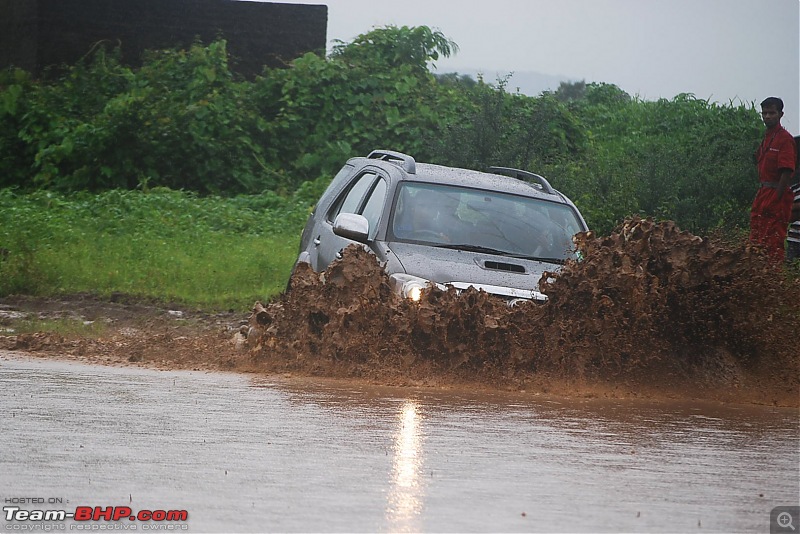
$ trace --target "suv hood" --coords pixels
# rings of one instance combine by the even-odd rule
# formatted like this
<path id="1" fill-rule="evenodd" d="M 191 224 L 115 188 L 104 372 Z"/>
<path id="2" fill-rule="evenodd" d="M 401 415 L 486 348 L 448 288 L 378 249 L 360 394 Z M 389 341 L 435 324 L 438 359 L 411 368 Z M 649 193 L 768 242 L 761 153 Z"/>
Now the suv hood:
<path id="1" fill-rule="evenodd" d="M 422 278 L 440 284 L 448 284 L 460 289 L 466 289 L 470 285 L 499 296 L 543 300 L 547 298 L 538 291 L 538 283 L 544 271 L 554 272 L 562 268 L 559 264 L 477 252 L 457 250 L 417 244 L 393 242 L 387 245 L 404 273 Z M 390 275 L 400 271 L 394 270 Z"/>

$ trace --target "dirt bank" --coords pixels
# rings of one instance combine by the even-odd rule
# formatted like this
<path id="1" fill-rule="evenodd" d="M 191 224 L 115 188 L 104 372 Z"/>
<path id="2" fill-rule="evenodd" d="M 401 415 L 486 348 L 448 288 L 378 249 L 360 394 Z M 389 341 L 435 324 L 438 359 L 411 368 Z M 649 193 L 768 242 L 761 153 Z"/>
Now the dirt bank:
<path id="1" fill-rule="evenodd" d="M 0 349 L 25 352 L 44 357 L 61 357 L 91 363 L 118 365 L 136 365 L 164 369 L 187 369 L 210 370 L 233 369 L 246 354 L 235 345 L 234 335 L 247 323 L 248 314 L 225 313 L 211 314 L 176 306 L 166 306 L 122 295 L 113 296 L 111 300 L 81 294 L 52 298 L 13 296 L 0 299 Z M 27 332 L 19 333 L 20 328 Z"/>
<path id="2" fill-rule="evenodd" d="M 703 398 L 723 401 L 791 406 L 800 406 L 800 353 L 790 335 L 800 327 L 800 285 L 768 264 L 760 254 L 743 246 L 727 246 L 680 231 L 672 224 L 631 218 L 607 237 L 578 236 L 583 261 L 568 264 L 558 276 L 550 276 L 540 288 L 550 299 L 546 305 L 526 304 L 511 308 L 481 292 L 429 291 L 419 303 L 404 301 L 392 294 L 387 278 L 374 258 L 359 248 L 347 249 L 343 258 L 322 275 L 300 268 L 292 280 L 292 291 L 272 303 L 256 306 L 251 316 L 232 314 L 211 315 L 184 309 L 169 309 L 131 300 L 106 303 L 83 295 L 60 300 L 20 298 L 0 300 L 0 324 L 12 325 L 14 312 L 38 316 L 69 315 L 84 321 L 100 321 L 104 326 L 97 334 L 5 333 L 0 336 L 0 348 L 106 364 L 322 376 L 394 385 L 475 387 L 578 396 Z"/>

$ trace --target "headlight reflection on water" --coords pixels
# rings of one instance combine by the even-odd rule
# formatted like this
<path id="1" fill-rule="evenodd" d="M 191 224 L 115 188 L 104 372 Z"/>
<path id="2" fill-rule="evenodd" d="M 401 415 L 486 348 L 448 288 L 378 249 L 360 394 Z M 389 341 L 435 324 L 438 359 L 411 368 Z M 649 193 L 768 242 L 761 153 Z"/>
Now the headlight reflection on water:
<path id="1" fill-rule="evenodd" d="M 392 531 L 400 532 L 421 531 L 421 525 L 417 524 L 418 517 L 421 511 L 424 492 L 424 488 L 421 479 L 421 472 L 423 461 L 422 448 L 421 418 L 418 412 L 418 405 L 412 401 L 408 401 L 403 404 L 398 417 L 398 429 L 395 435 L 393 450 L 394 457 L 390 492 L 388 496 L 386 515 Z"/>

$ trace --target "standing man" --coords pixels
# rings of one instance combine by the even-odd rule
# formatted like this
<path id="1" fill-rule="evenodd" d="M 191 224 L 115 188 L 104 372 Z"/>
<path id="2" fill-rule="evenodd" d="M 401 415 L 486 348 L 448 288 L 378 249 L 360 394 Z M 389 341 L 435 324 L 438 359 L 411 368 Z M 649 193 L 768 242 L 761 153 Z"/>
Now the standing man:
<path id="1" fill-rule="evenodd" d="M 780 121 L 783 115 L 783 101 L 776 97 L 768 97 L 761 104 L 763 121 L 766 127 L 765 136 L 756 154 L 756 160 L 760 186 L 752 206 L 750 219 L 751 225 L 750 242 L 763 246 L 771 258 L 777 263 L 784 262 L 784 243 L 790 218 L 793 196 L 790 190 L 790 181 L 795 169 L 796 159 L 795 142 L 792 136 L 781 126 Z"/>

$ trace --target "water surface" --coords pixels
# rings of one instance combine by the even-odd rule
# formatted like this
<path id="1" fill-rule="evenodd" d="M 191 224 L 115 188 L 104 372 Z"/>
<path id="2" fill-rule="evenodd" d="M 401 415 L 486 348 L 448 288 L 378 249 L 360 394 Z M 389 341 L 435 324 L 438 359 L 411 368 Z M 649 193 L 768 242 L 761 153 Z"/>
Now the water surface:
<path id="1" fill-rule="evenodd" d="M 617 532 L 710 532 L 768 531 L 771 508 L 800 503 L 800 435 L 798 410 L 699 403 L 575 400 L 504 394 L 488 395 L 430 389 L 380 388 L 329 382 L 215 373 L 153 371 L 11 357 L 7 352 L 0 361 L 0 410 L 4 416 L 0 434 L 0 499 L 27 497 L 63 499 L 65 510 L 75 506 L 128 506 L 135 510 L 188 510 L 188 531 L 375 532 Z"/>

